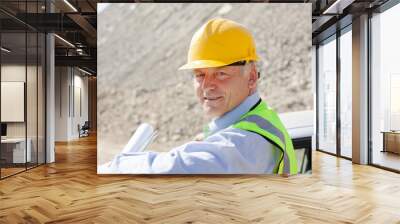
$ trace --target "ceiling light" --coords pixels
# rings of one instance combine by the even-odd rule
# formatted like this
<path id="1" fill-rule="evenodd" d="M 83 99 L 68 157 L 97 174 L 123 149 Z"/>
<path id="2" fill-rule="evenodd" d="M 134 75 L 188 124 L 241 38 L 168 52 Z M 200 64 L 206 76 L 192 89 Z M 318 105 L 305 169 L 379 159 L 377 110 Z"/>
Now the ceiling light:
<path id="1" fill-rule="evenodd" d="M 78 12 L 78 11 L 72 4 L 67 1 L 69 0 L 64 0 L 64 1 L 73 11 Z"/>
<path id="2" fill-rule="evenodd" d="M 78 67 L 78 71 L 79 70 L 84 73 L 89 75 L 89 76 L 93 75 L 87 71 L 82 69 Z"/>
<path id="3" fill-rule="evenodd" d="M 7 53 L 10 53 L 12 51 L 4 47 L 1 47 L 1 51 L 3 51 Z"/>
<path id="4" fill-rule="evenodd" d="M 68 45 L 74 48 L 75 48 L 75 45 L 74 45 L 65 39 L 60 36 L 56 34 L 54 34 L 56 37 Z"/>
<path id="5" fill-rule="evenodd" d="M 342 14 L 344 9 L 354 2 L 356 0 L 337 0 L 325 10 L 324 11 L 322 14 Z"/>

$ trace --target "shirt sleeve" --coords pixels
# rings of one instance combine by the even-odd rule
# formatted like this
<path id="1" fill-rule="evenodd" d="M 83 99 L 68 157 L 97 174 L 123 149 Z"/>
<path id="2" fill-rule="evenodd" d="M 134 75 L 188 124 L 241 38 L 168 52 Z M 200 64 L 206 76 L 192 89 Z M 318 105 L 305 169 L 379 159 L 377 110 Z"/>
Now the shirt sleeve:
<path id="1" fill-rule="evenodd" d="M 173 149 L 168 152 L 141 152 L 117 155 L 110 163 L 100 166 L 98 170 L 100 174 L 120 173 L 133 174 L 221 174 L 228 173 L 232 174 L 249 173 L 271 173 L 275 165 L 276 157 L 275 147 L 261 136 L 255 133 L 233 128 L 228 128 L 207 138 L 203 141 L 192 141 Z"/>

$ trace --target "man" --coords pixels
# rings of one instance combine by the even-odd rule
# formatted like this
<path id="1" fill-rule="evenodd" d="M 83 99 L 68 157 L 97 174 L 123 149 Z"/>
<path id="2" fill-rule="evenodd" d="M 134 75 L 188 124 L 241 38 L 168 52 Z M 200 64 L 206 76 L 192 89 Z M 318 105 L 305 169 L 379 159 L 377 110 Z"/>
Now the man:
<path id="1" fill-rule="evenodd" d="M 206 129 L 203 140 L 189 142 L 166 153 L 146 152 L 141 152 L 119 155 L 109 165 L 100 167 L 99 173 L 172 173 L 176 174 L 237 173 L 262 173 L 297 174 L 297 164 L 291 140 L 286 130 L 275 112 L 268 107 L 266 103 L 261 100 L 257 92 L 257 85 L 258 73 L 254 62 L 259 59 L 256 53 L 255 44 L 251 33 L 243 26 L 230 20 L 217 18 L 210 20 L 205 24 L 194 34 L 190 46 L 187 63 L 179 69 L 189 69 L 193 71 L 193 77 L 196 93 L 205 113 L 213 119 Z"/>

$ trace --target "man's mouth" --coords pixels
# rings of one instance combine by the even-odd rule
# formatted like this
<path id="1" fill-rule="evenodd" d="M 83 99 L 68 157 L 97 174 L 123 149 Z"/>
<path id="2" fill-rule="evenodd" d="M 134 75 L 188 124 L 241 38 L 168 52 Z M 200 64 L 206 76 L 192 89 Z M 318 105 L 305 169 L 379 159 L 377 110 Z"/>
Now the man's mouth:
<path id="1" fill-rule="evenodd" d="M 222 96 L 216 97 L 204 96 L 203 99 L 206 100 L 217 100 L 221 98 L 222 98 Z"/>

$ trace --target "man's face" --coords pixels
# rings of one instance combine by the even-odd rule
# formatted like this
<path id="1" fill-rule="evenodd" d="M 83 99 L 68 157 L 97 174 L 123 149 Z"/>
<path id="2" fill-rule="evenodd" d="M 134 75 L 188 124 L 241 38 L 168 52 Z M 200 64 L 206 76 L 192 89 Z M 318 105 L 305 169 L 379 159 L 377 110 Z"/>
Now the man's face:
<path id="1" fill-rule="evenodd" d="M 196 94 L 206 114 L 211 117 L 218 117 L 224 114 L 240 104 L 247 96 L 249 96 L 253 87 L 253 83 L 250 76 L 249 71 L 242 66 L 224 66 L 226 67 L 212 68 L 203 68 L 194 70 L 194 85 L 196 92 Z"/>

